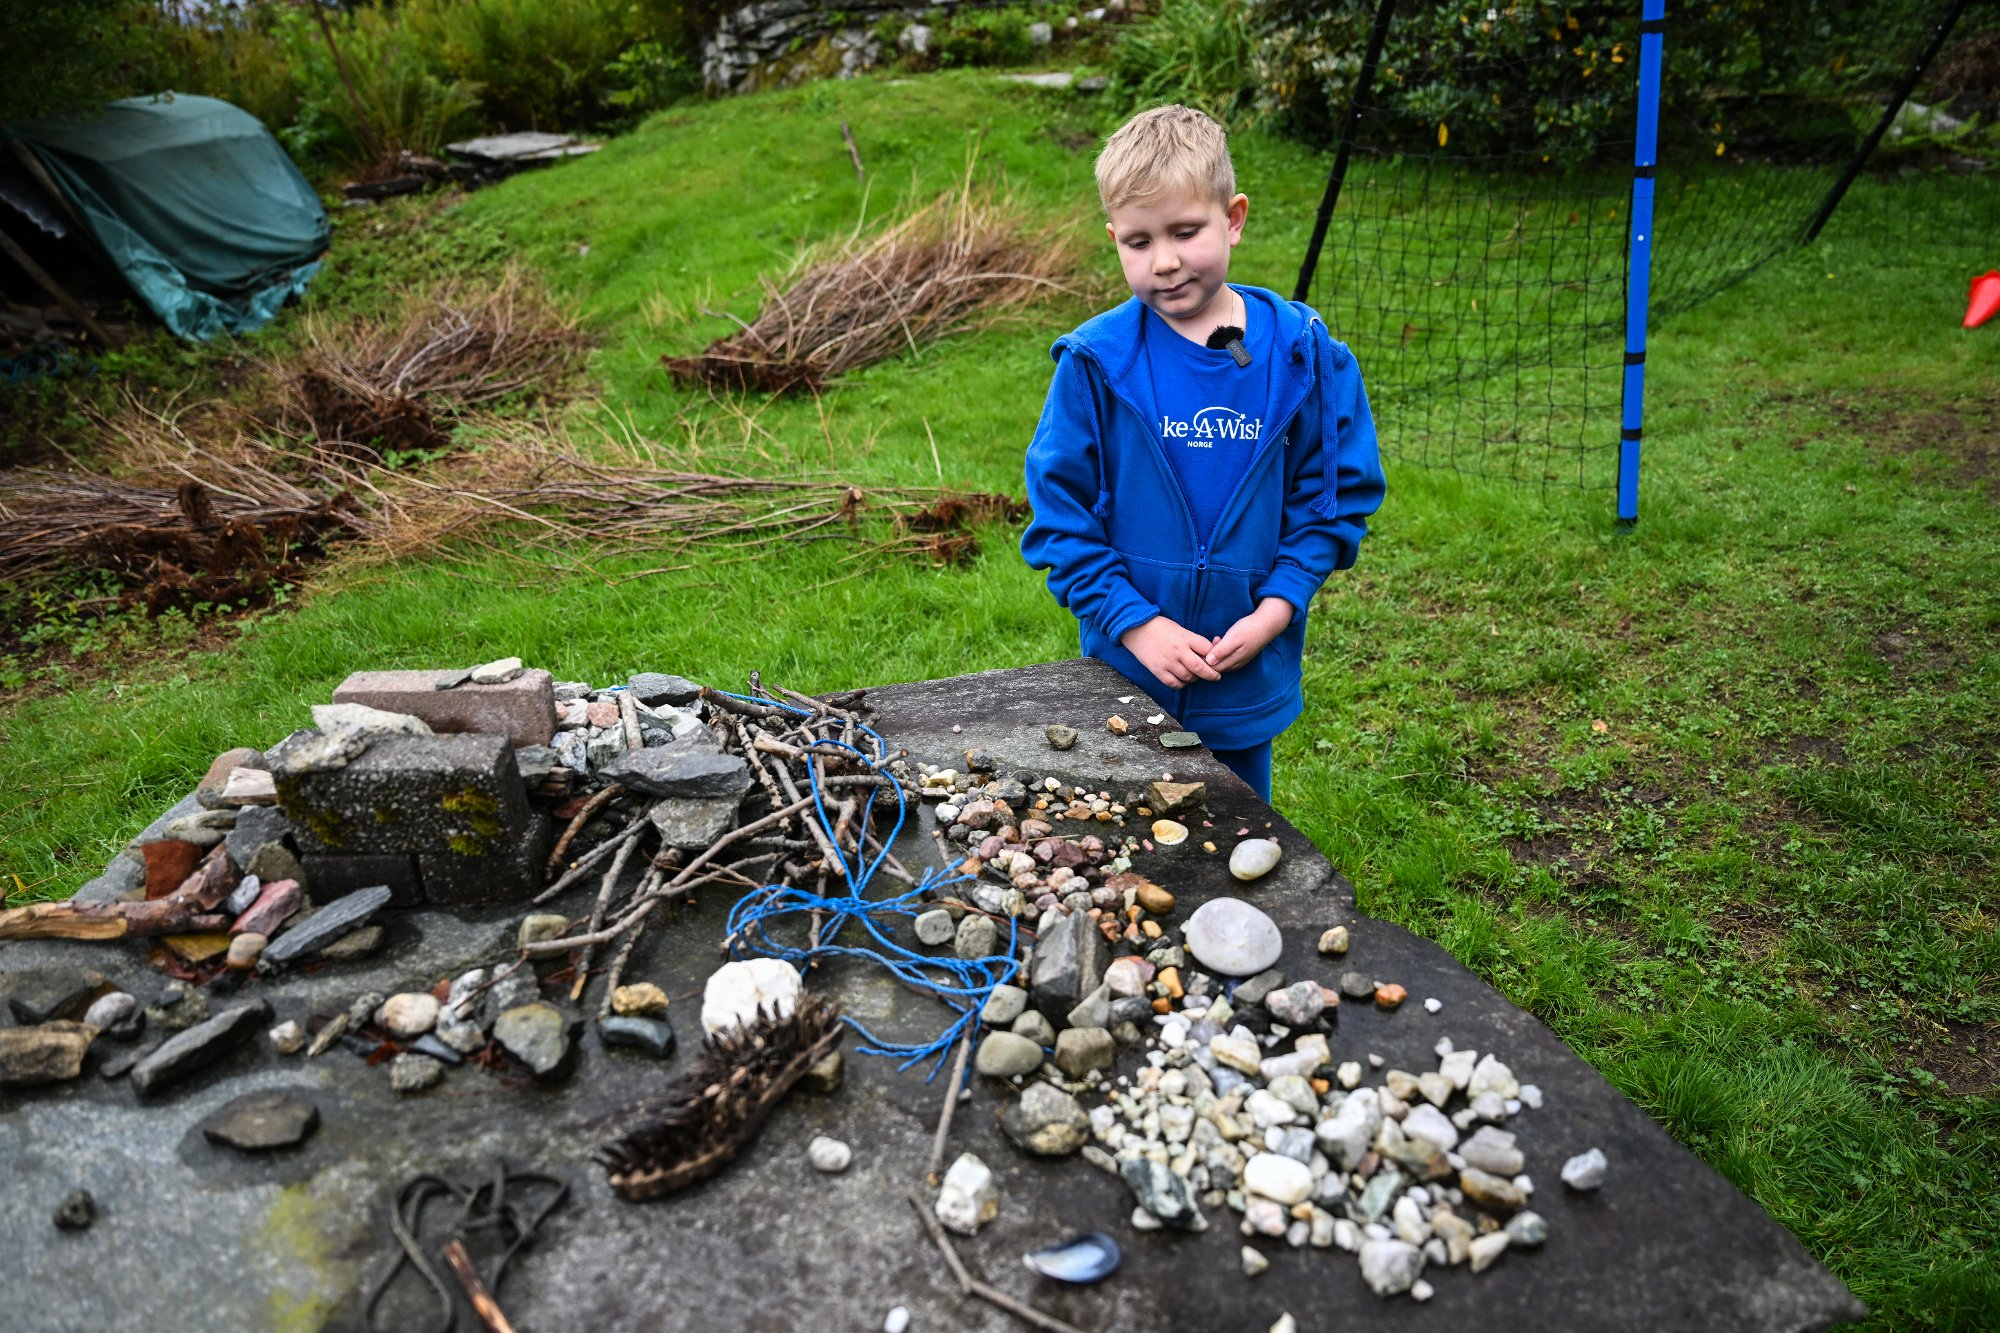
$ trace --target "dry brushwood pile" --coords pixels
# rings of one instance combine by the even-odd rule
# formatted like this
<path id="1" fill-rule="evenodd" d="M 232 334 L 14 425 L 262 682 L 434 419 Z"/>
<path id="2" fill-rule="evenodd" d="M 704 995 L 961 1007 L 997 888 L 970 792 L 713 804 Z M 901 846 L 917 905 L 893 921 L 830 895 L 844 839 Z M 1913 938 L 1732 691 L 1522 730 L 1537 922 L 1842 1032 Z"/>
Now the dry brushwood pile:
<path id="1" fill-rule="evenodd" d="M 1074 264 L 1066 230 L 1023 228 L 1019 209 L 1006 200 L 974 189 L 970 164 L 961 184 L 878 234 L 863 238 L 858 229 L 829 254 L 806 253 L 781 282 L 764 281 L 765 300 L 754 321 L 695 356 L 662 358 L 675 376 L 728 389 L 818 390 L 842 374 L 961 331 L 978 327 L 1062 287 Z"/>

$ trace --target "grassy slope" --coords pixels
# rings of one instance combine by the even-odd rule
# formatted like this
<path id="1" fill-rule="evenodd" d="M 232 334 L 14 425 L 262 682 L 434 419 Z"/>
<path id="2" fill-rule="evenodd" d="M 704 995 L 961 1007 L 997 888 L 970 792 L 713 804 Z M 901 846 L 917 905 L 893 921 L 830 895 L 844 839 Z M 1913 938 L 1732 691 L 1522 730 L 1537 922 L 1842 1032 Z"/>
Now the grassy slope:
<path id="1" fill-rule="evenodd" d="M 1831 238 L 1661 329 L 1653 342 L 1644 524 L 1630 539 L 1608 533 L 1609 493 L 1545 496 L 1403 467 L 1358 569 L 1323 595 L 1313 627 L 1308 714 L 1280 743 L 1276 801 L 1357 881 L 1364 907 L 1429 934 L 1525 1005 L 1792 1228 L 1894 1327 L 2000 1324 L 1994 1071 L 2000 1063 L 1993 865 L 2000 647 L 1993 478 L 1936 442 L 1955 419 L 1994 439 L 2000 342 L 1957 332 L 1964 275 L 1916 268 L 1867 239 L 1869 218 L 1924 205 L 1923 184 L 1862 190 Z M 806 689 L 942 675 L 1069 654 L 1074 630 L 997 531 L 968 570 L 891 566 L 854 579 L 835 545 L 619 585 L 471 560 L 341 577 L 220 653 L 15 706 L 1 718 L 9 760 L 38 779 L 0 806 L 5 866 L 44 893 L 68 891 L 226 745 L 279 737 L 349 669 L 521 655 L 571 676 L 605 680 L 646 665 L 730 682 L 752 668 Z M 349 238 L 382 221 L 384 244 L 342 246 L 321 301 L 364 301 L 407 278 L 523 251 L 605 337 L 595 367 L 604 405 L 690 461 L 779 469 L 827 467 L 829 446 L 812 403 L 770 406 L 754 436 L 674 389 L 655 362 L 726 328 L 695 305 L 751 313 L 757 275 L 783 266 L 797 239 L 850 225 L 860 198 L 837 128 L 850 121 L 878 185 L 871 214 L 909 181 L 943 189 L 961 168 L 968 134 L 1032 205 L 1090 221 L 1087 141 L 1098 114 L 969 75 L 814 87 L 664 115 L 597 156 L 477 195 L 442 223 L 397 237 L 395 209 L 343 220 Z M 928 419 L 950 484 L 1018 491 L 1020 451 L 1038 412 L 1051 333 L 1085 308 L 1079 303 L 868 370 L 826 400 L 835 468 L 864 483 L 933 480 Z M 1246 138 L 1237 153 L 1254 214 L 1232 276 L 1288 288 L 1323 166 L 1294 147 Z"/>

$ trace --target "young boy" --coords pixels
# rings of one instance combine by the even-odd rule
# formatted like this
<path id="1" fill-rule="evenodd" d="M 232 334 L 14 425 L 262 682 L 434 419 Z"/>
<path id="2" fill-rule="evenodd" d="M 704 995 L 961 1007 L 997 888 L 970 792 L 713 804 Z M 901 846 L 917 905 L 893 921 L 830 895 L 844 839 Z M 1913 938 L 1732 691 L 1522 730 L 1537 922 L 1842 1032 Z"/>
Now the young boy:
<path id="1" fill-rule="evenodd" d="M 1033 518 L 1023 538 L 1023 554 L 1080 622 L 1082 651 L 1112 665 L 1203 739 L 1213 753 L 1269 801 L 1272 740 L 1303 711 L 1301 659 L 1310 600 L 1332 570 L 1349 568 L 1385 488 L 1373 425 L 1356 362 L 1310 309 L 1261 288 L 1227 284 L 1228 256 L 1241 237 L 1249 202 L 1237 188 L 1223 129 L 1197 110 L 1167 105 L 1138 115 L 1109 138 L 1095 166 L 1099 192 L 1132 298 L 1055 341 L 1055 374 L 1025 466 Z"/>

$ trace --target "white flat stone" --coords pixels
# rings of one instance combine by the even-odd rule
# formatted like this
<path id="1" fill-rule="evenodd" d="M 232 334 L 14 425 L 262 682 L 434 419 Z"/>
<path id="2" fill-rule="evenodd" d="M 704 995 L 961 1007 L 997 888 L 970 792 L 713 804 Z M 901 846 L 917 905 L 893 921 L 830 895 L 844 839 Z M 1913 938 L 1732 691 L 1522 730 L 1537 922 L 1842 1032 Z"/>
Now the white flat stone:
<path id="1" fill-rule="evenodd" d="M 701 1019 L 704 1030 L 712 1036 L 755 1021 L 760 1009 L 772 1011 L 780 1018 L 794 1011 L 803 987 L 797 968 L 780 959 L 755 958 L 723 964 L 708 980 L 704 992 Z"/>
<path id="2" fill-rule="evenodd" d="M 1284 946 L 1280 930 L 1268 915 L 1241 899 L 1222 897 L 1203 903 L 1188 920 L 1184 928 L 1185 949 L 1208 969 L 1230 976 L 1251 976 L 1276 964 Z"/>

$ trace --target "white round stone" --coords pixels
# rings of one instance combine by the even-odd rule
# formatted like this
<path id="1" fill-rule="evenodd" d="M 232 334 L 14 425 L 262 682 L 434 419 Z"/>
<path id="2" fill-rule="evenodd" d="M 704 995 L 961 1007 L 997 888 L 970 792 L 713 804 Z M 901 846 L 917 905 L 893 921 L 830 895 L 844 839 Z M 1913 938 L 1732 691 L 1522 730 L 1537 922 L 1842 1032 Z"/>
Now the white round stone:
<path id="1" fill-rule="evenodd" d="M 891 1309 L 886 1317 L 883 1326 L 883 1333 L 906 1333 L 911 1324 L 911 1316 L 908 1308 L 900 1305 Z"/>
<path id="2" fill-rule="evenodd" d="M 1232 876 L 1241 881 L 1253 881 L 1262 877 L 1276 867 L 1282 855 L 1280 845 L 1271 839 L 1251 838 L 1237 843 L 1230 854 L 1229 867 Z"/>
<path id="3" fill-rule="evenodd" d="M 852 1161 L 852 1150 L 844 1142 L 824 1135 L 814 1137 L 808 1146 L 808 1159 L 813 1168 L 821 1172 L 831 1174 L 845 1171 Z"/>
<path id="4" fill-rule="evenodd" d="M 781 959 L 755 958 L 725 964 L 710 976 L 704 990 L 701 1020 L 704 1030 L 712 1036 L 754 1022 L 761 1008 L 783 1018 L 794 1011 L 803 986 L 797 969 Z"/>
<path id="5" fill-rule="evenodd" d="M 1242 1184 L 1247 1192 L 1257 1194 L 1288 1207 L 1305 1201 L 1311 1194 L 1314 1182 L 1310 1166 L 1292 1158 L 1269 1152 L 1251 1156 L 1243 1169 Z"/>
<path id="6" fill-rule="evenodd" d="M 1283 940 L 1279 929 L 1268 915 L 1243 900 L 1225 897 L 1204 902 L 1190 917 L 1184 928 L 1185 949 L 1207 968 L 1231 976 L 1251 976 L 1274 965 L 1282 954 Z"/>
<path id="7" fill-rule="evenodd" d="M 437 1021 L 440 1004 L 431 994 L 423 992 L 409 992 L 391 996 L 379 1008 L 375 1016 L 377 1023 L 393 1035 L 404 1038 L 414 1038 L 430 1031 Z"/>

